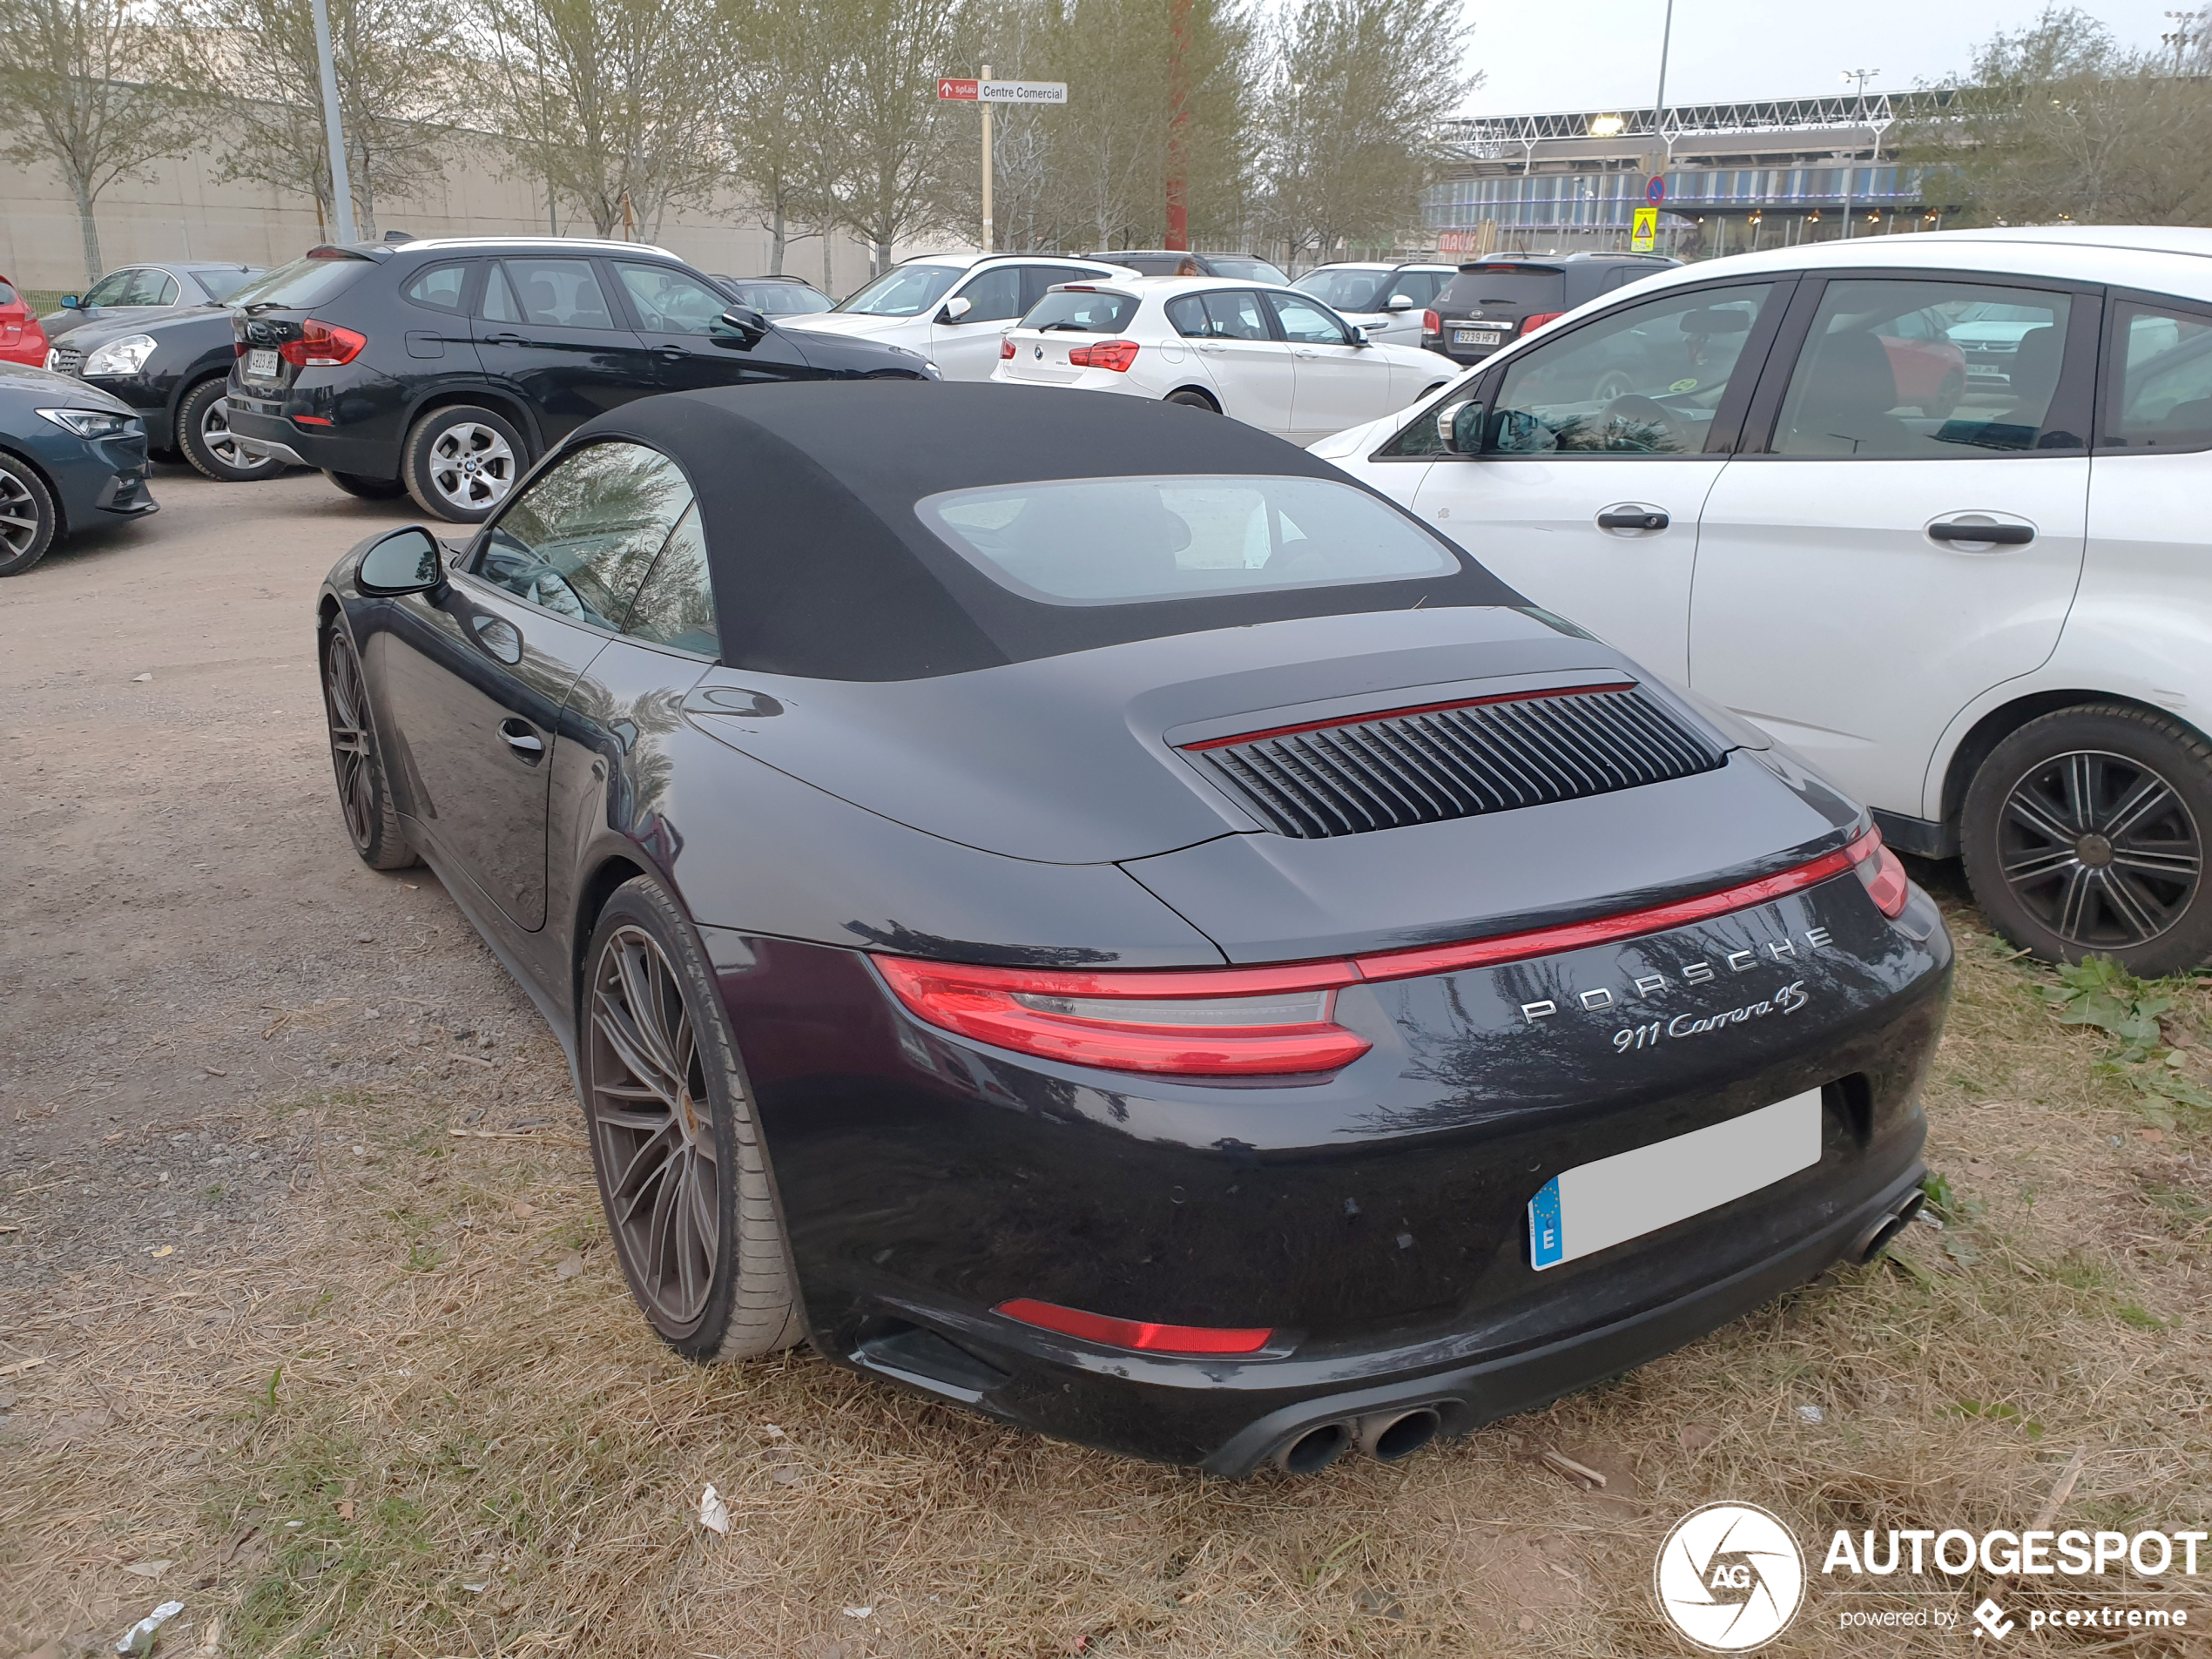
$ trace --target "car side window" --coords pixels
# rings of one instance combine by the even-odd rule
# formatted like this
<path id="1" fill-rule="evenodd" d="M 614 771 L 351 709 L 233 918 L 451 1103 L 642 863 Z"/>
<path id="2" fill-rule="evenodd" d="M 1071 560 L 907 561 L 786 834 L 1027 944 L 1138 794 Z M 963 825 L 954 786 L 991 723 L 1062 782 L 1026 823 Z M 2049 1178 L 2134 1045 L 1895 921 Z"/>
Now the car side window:
<path id="1" fill-rule="evenodd" d="M 1023 285 L 1022 296 L 1024 314 L 1040 300 L 1049 288 L 1057 285 L 1096 280 L 1097 273 L 1093 268 L 1061 265 L 1033 265 L 1022 267 Z"/>
<path id="2" fill-rule="evenodd" d="M 721 649 L 706 550 L 696 503 L 685 510 L 631 605 L 622 631 L 633 637 L 703 656 L 718 657 Z"/>
<path id="3" fill-rule="evenodd" d="M 468 267 L 463 262 L 434 265 L 418 274 L 404 290 L 405 297 L 412 302 L 430 308 L 456 314 L 462 310 Z"/>
<path id="4" fill-rule="evenodd" d="M 145 273 L 146 279 L 145 287 L 134 291 L 138 296 L 132 301 L 135 304 L 157 307 L 171 306 L 177 303 L 181 288 L 175 278 L 165 272 L 151 271 Z"/>
<path id="5" fill-rule="evenodd" d="M 1792 373 L 1770 448 L 1775 455 L 1869 458 L 1951 458 L 2042 448 L 2048 411 L 2058 388 L 2072 301 L 2063 293 L 1973 282 L 1857 280 L 1828 282 Z M 1918 314 L 1929 314 L 1941 337 L 1914 341 L 1899 327 Z M 2070 437 L 2054 447 L 2079 447 Z"/>
<path id="6" fill-rule="evenodd" d="M 1270 293 L 1267 297 L 1281 323 L 1285 334 L 1296 344 L 1347 346 L 1354 343 L 1344 324 L 1332 314 L 1310 300 L 1290 293 Z"/>
<path id="7" fill-rule="evenodd" d="M 612 441 L 590 445 L 570 455 L 534 479 L 491 523 L 471 564 L 472 574 L 514 595 L 564 617 L 619 631 L 644 577 L 693 497 L 681 470 L 661 453 L 637 443 Z"/>
<path id="8" fill-rule="evenodd" d="M 1022 314 L 1022 266 L 1001 266 L 977 275 L 958 290 L 958 294 L 970 301 L 970 307 L 958 320 L 963 324 L 1016 319 Z"/>
<path id="9" fill-rule="evenodd" d="M 1390 284 L 1388 292 L 1382 296 L 1385 302 L 1395 295 L 1402 294 L 1412 300 L 1415 309 L 1431 307 L 1445 279 L 1444 273 L 1436 273 L 1399 272 Z"/>
<path id="10" fill-rule="evenodd" d="M 678 269 L 664 265 L 617 260 L 615 268 L 637 314 L 641 330 L 648 334 L 703 336 L 710 334 L 729 302 L 703 282 Z"/>
<path id="11" fill-rule="evenodd" d="M 1187 293 L 1168 302 L 1164 308 L 1166 317 L 1179 335 L 1187 338 L 1207 338 L 1213 330 L 1205 312 L 1203 296 Z"/>
<path id="12" fill-rule="evenodd" d="M 1222 290 L 1202 295 L 1211 337 L 1248 341 L 1271 341 L 1274 338 L 1258 292 L 1252 290 Z"/>
<path id="13" fill-rule="evenodd" d="M 1774 291 L 1764 284 L 1666 296 L 1625 306 L 1511 358 L 1485 428 L 1483 452 L 1489 454 L 1688 455 L 1700 452 L 1744 347 Z"/>
<path id="14" fill-rule="evenodd" d="M 509 260 L 499 262 L 506 279 L 496 298 L 488 286 L 484 314 L 496 321 L 526 321 L 535 326 L 609 330 L 617 326 L 590 261 L 574 259 Z M 509 314 L 502 314 L 492 308 L 496 301 Z"/>
<path id="15" fill-rule="evenodd" d="M 126 302 L 125 299 L 138 273 L 132 269 L 106 274 L 83 295 L 81 304 L 85 307 L 120 305 Z"/>
<path id="16" fill-rule="evenodd" d="M 2141 451 L 2198 449 L 2212 447 L 2212 315 L 2123 300 L 2115 306 L 2112 347 L 2107 369 L 2106 415 L 2099 447 Z"/>

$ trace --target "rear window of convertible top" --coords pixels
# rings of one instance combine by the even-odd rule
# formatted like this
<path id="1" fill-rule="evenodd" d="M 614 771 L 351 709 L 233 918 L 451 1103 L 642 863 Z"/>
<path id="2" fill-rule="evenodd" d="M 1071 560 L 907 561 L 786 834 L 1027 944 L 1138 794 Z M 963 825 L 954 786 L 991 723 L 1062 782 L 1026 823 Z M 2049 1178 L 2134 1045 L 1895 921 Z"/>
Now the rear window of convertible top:
<path id="1" fill-rule="evenodd" d="M 1181 475 L 1042 481 L 970 489 L 927 496 L 915 504 L 922 522 L 988 578 L 1024 597 L 1055 605 L 1103 605 L 1447 576 L 1464 568 L 1459 556 L 1423 529 L 1356 488 L 1323 479 L 1260 475 Z"/>

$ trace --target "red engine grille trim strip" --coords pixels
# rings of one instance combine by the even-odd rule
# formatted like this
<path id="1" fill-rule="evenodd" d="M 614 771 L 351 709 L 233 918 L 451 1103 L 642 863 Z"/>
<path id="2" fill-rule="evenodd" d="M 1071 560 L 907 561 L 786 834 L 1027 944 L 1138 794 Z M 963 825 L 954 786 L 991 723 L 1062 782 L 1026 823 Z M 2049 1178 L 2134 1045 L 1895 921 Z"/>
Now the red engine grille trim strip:
<path id="1" fill-rule="evenodd" d="M 1465 698 L 1333 717 L 1313 721 L 1200 740 L 1178 745 L 1184 752 L 1197 752 L 1313 732 L 1478 706 L 1633 689 L 1636 682 L 1626 679 Z"/>

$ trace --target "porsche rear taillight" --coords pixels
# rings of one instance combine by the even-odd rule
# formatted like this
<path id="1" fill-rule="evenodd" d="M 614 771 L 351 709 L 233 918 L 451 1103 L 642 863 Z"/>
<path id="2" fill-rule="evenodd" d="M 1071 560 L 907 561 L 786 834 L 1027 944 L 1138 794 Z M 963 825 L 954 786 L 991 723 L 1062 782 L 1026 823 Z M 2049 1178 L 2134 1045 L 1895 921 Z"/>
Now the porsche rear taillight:
<path id="1" fill-rule="evenodd" d="M 929 1023 L 995 1046 L 1053 1060 L 1116 1070 L 1194 1077 L 1299 1076 L 1335 1070 L 1369 1051 L 1371 1042 L 1332 1020 L 1336 990 L 1361 978 L 1349 961 L 1325 961 L 1290 967 L 1093 973 L 972 966 L 878 955 L 873 959 L 893 992 L 911 1012 Z"/>
<path id="2" fill-rule="evenodd" d="M 1847 849 L 1852 860 L 1854 871 L 1882 913 L 1892 920 L 1901 914 L 1909 899 L 1910 878 L 1898 856 L 1885 845 L 1878 830 L 1871 830 Z"/>
<path id="3" fill-rule="evenodd" d="M 285 342 L 278 347 L 280 357 L 297 368 L 343 366 L 354 359 L 368 344 L 365 334 L 311 318 L 302 321 L 300 337 Z"/>
<path id="4" fill-rule="evenodd" d="M 1227 1328 L 1184 1326 L 1113 1318 L 1027 1298 L 1015 1298 L 999 1305 L 993 1310 L 1000 1315 L 1042 1329 L 1125 1349 L 1172 1354 L 1251 1354 L 1264 1347 L 1273 1334 L 1271 1328 Z"/>
<path id="5" fill-rule="evenodd" d="M 1104 368 L 1116 372 L 1127 372 L 1136 358 L 1139 349 L 1137 342 L 1123 339 L 1118 339 L 1070 349 L 1068 360 L 1072 366 Z"/>

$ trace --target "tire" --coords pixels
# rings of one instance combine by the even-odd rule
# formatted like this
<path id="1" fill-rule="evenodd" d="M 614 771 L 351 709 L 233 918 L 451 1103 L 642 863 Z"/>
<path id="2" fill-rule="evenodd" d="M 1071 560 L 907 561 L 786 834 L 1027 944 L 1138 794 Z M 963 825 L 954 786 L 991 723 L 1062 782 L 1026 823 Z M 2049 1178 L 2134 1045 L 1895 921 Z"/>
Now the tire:
<path id="1" fill-rule="evenodd" d="M 1962 372 L 1953 371 L 1946 374 L 1933 397 L 1920 405 L 1921 413 L 1925 417 L 1941 421 L 1948 421 L 1955 412 L 1965 393 L 1965 380 Z"/>
<path id="2" fill-rule="evenodd" d="M 661 1338 L 685 1357 L 706 1363 L 757 1358 L 790 1346 L 803 1336 L 787 1248 L 737 1049 L 704 952 L 689 921 L 661 883 L 643 875 L 619 887 L 599 914 L 586 955 L 579 1069 L 594 1164 L 610 1231 L 633 1297 Z"/>
<path id="3" fill-rule="evenodd" d="M 321 671 L 327 720 L 341 815 L 356 853 L 372 868 L 388 872 L 419 863 L 419 855 L 408 843 L 395 806 L 374 732 L 359 657 L 342 626 L 334 624 L 322 630 Z"/>
<path id="4" fill-rule="evenodd" d="M 1627 371 L 1615 368 L 1602 374 L 1592 388 L 1591 401 L 1610 403 L 1621 397 L 1635 394 L 1635 381 Z"/>
<path id="5" fill-rule="evenodd" d="M 20 574 L 34 567 L 50 549 L 59 527 L 55 502 L 42 478 L 29 464 L 5 454 L 0 454 L 0 578 Z"/>
<path id="6" fill-rule="evenodd" d="M 1962 853 L 1970 884 L 1985 914 L 2006 936 L 2042 960 L 2074 961 L 2089 954 L 2109 954 L 2137 975 L 2184 972 L 2212 956 L 2212 886 L 2202 879 L 2206 842 L 2212 834 L 2212 745 L 2193 730 L 2161 713 L 2126 705 L 2101 705 L 2060 710 L 2029 722 L 2001 741 L 1972 779 L 1962 812 Z"/>
<path id="7" fill-rule="evenodd" d="M 186 462 L 204 475 L 219 482 L 246 482 L 280 475 L 285 465 L 270 453 L 245 450 L 230 430 L 227 415 L 227 378 L 217 377 L 206 380 L 190 388 L 178 407 L 177 427 L 179 447 Z"/>
<path id="8" fill-rule="evenodd" d="M 374 500 L 395 499 L 408 495 L 407 484 L 398 479 L 380 479 L 363 475 L 340 472 L 324 469 L 324 476 L 342 491 L 361 499 Z"/>
<path id="9" fill-rule="evenodd" d="M 411 429 L 401 451 L 401 482 L 423 511 L 451 523 L 481 523 L 506 498 L 527 466 L 528 448 L 520 433 L 502 416 L 486 408 L 462 405 L 437 408 L 421 416 Z"/>
<path id="10" fill-rule="evenodd" d="M 1163 400 L 1165 403 L 1197 408 L 1209 413 L 1218 414 L 1222 411 L 1217 402 L 1204 392 L 1186 388 L 1171 392 Z"/>

